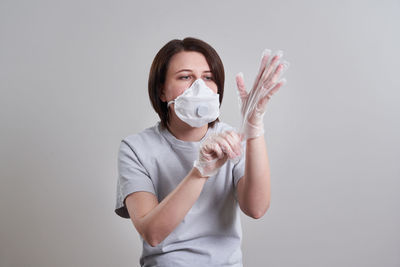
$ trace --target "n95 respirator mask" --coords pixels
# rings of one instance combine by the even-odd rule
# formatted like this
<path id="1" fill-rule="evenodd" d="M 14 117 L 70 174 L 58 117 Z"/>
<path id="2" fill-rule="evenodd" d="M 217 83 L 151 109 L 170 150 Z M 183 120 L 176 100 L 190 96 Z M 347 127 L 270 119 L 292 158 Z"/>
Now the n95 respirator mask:
<path id="1" fill-rule="evenodd" d="M 205 82 L 201 79 L 197 79 L 194 83 L 179 96 L 173 100 L 168 102 L 168 107 L 174 102 L 174 109 L 177 116 L 183 121 L 193 127 L 200 127 L 205 125 L 213 121 L 218 118 L 219 114 L 219 94 L 213 92 L 210 88 L 206 86 Z"/>

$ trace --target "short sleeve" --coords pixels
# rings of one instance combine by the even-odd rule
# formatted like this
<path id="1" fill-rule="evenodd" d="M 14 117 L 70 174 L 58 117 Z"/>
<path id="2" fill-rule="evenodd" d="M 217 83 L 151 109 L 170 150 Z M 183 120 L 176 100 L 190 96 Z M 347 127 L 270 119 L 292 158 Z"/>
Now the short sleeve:
<path id="1" fill-rule="evenodd" d="M 235 163 L 232 172 L 233 180 L 235 197 L 237 200 L 237 185 L 240 179 L 244 176 L 245 172 L 245 161 L 246 141 L 243 141 L 242 144 L 242 154 L 239 159 L 237 163 Z"/>
<path id="2" fill-rule="evenodd" d="M 127 142 L 123 140 L 120 145 L 118 156 L 118 170 L 117 193 L 115 212 L 118 215 L 124 218 L 130 218 L 128 211 L 125 205 L 125 199 L 129 194 L 140 191 L 144 191 L 152 193 L 156 195 L 153 183 L 148 173 L 141 163 L 137 155 L 134 150 Z"/>

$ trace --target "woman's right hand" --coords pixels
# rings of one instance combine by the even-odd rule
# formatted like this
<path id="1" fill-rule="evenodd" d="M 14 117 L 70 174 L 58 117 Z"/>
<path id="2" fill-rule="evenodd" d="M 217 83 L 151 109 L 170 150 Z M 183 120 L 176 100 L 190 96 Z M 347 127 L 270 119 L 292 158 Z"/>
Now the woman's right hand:
<path id="1" fill-rule="evenodd" d="M 212 135 L 207 138 L 200 146 L 199 154 L 198 158 L 194 163 L 194 167 L 197 168 L 203 177 L 208 177 L 216 174 L 221 166 L 229 159 L 233 159 L 241 155 L 241 138 L 238 134 L 233 131 L 228 131 L 226 132 Z"/>

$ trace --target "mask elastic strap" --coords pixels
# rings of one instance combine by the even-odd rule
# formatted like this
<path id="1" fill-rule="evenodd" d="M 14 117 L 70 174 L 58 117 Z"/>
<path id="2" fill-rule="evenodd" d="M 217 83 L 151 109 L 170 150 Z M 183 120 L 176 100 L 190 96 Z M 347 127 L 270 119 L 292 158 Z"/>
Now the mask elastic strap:
<path id="1" fill-rule="evenodd" d="M 174 104 L 174 100 L 172 100 L 167 103 L 167 109 L 173 102 Z"/>

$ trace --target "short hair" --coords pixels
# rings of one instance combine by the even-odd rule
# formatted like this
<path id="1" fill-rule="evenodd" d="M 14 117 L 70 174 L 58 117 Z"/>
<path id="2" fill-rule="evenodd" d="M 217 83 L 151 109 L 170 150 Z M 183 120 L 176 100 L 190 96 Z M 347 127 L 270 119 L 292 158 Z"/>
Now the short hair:
<path id="1" fill-rule="evenodd" d="M 215 49 L 205 42 L 196 38 L 188 37 L 182 40 L 176 39 L 170 41 L 162 47 L 156 55 L 152 63 L 150 70 L 148 82 L 148 91 L 150 100 L 153 107 L 159 116 L 161 121 L 161 126 L 164 128 L 168 128 L 169 116 L 168 108 L 166 102 L 161 101 L 160 97 L 162 93 L 162 86 L 165 82 L 170 59 L 176 54 L 183 51 L 193 51 L 203 54 L 210 68 L 214 81 L 217 84 L 220 106 L 223 98 L 225 74 L 223 64 Z M 208 124 L 210 128 L 213 127 L 218 118 Z"/>

